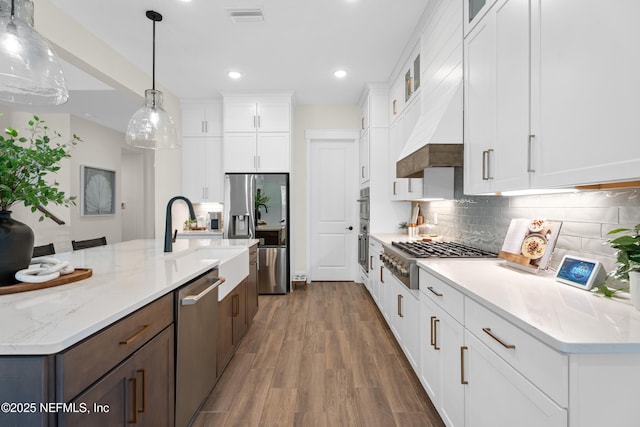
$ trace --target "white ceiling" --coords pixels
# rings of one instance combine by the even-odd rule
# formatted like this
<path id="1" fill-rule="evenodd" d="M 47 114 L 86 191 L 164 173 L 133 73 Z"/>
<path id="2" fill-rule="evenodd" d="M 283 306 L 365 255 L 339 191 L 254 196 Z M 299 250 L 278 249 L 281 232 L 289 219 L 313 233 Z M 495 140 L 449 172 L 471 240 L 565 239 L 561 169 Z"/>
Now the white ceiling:
<path id="1" fill-rule="evenodd" d="M 220 97 L 220 93 L 244 93 L 293 91 L 297 104 L 356 104 L 366 83 L 387 81 L 413 35 L 429 0 L 193 0 L 189 2 L 182 0 L 51 0 L 56 5 L 142 70 L 151 75 L 152 22 L 145 17 L 145 10 L 155 10 L 164 15 L 163 21 L 156 24 L 156 81 L 181 99 Z M 108 126 L 123 130 L 129 117 L 138 106 L 128 97 L 121 106 L 104 87 L 92 87 L 76 69 L 66 75 L 71 91 L 69 105 L 57 109 L 73 109 L 71 113 L 104 117 L 105 111 L 90 111 L 98 105 L 96 97 L 105 97 L 104 109 L 112 103 L 122 117 Z M 258 8 L 263 11 L 264 23 L 232 23 L 226 12 L 231 8 Z M 332 73 L 337 69 L 345 69 L 349 75 L 343 80 L 336 79 Z M 243 77 L 236 81 L 229 79 L 226 73 L 231 70 L 241 71 Z M 71 66 L 64 63 L 65 72 Z"/>

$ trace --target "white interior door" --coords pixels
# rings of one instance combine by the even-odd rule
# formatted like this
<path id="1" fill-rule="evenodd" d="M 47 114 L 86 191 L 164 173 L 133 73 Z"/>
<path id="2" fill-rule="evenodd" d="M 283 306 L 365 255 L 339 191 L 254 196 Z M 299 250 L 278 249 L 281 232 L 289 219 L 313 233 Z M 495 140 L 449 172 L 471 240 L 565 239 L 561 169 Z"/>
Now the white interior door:
<path id="1" fill-rule="evenodd" d="M 122 241 L 138 239 L 144 238 L 144 160 L 142 154 L 123 149 L 121 153 L 121 172 L 122 176 L 121 181 L 121 205 L 120 209 L 122 221 Z"/>
<path id="2" fill-rule="evenodd" d="M 310 222 L 309 245 L 310 279 L 317 281 L 348 281 L 355 280 L 357 259 L 357 238 L 359 227 L 356 201 L 358 197 L 357 175 L 358 159 L 356 149 L 358 140 L 350 139 L 311 139 L 310 144 L 308 205 Z"/>

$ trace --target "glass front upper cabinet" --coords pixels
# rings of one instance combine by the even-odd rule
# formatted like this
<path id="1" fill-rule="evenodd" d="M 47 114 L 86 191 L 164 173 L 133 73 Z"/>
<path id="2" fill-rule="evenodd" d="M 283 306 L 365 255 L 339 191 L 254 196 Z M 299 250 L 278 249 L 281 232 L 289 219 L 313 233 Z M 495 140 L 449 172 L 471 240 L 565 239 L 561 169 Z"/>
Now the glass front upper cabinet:
<path id="1" fill-rule="evenodd" d="M 480 11 L 485 5 L 486 4 L 486 0 L 468 0 L 469 6 L 468 21 L 469 23 L 473 21 L 473 20 Z"/>
<path id="2" fill-rule="evenodd" d="M 496 0 L 464 0 L 464 30 L 465 36 L 469 33 L 474 26 L 479 22 Z"/>

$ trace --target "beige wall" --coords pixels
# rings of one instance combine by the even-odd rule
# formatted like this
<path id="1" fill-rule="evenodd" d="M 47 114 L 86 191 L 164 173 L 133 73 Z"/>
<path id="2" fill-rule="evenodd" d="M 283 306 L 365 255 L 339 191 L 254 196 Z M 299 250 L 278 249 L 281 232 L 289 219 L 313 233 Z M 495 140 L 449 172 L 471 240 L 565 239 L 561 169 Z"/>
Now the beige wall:
<path id="1" fill-rule="evenodd" d="M 306 269 L 306 214 L 306 196 L 313 197 L 313 194 L 306 195 L 306 181 L 307 177 L 306 164 L 306 148 L 305 131 L 309 130 L 332 129 L 358 129 L 360 122 L 360 112 L 358 106 L 352 105 L 302 105 L 294 107 L 294 125 L 292 139 L 292 167 L 291 176 L 292 228 L 291 232 L 292 240 L 291 256 L 292 260 L 292 273 L 304 273 Z"/>

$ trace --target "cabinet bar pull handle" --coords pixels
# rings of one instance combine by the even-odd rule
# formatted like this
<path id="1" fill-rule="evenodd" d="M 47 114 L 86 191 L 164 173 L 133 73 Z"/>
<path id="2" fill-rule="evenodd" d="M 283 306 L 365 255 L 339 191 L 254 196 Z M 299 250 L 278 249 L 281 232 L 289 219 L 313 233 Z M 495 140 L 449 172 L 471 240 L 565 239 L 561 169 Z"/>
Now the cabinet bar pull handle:
<path id="1" fill-rule="evenodd" d="M 236 305 L 235 300 L 236 302 L 236 296 L 238 295 L 233 295 L 232 298 L 232 317 L 236 317 L 237 316 L 236 309 Z"/>
<path id="2" fill-rule="evenodd" d="M 364 178 L 365 176 L 365 168 L 363 165 L 361 168 L 361 178 Z"/>
<path id="3" fill-rule="evenodd" d="M 534 134 L 530 134 L 528 137 L 528 145 L 527 166 L 527 172 L 535 172 L 535 169 L 533 169 L 532 164 L 532 149 L 533 143 L 535 136 Z"/>
<path id="4" fill-rule="evenodd" d="M 201 133 L 205 133 L 205 121 L 201 121 Z"/>
<path id="5" fill-rule="evenodd" d="M 256 123 L 257 117 L 258 116 L 254 115 L 253 122 L 254 129 L 257 128 Z"/>
<path id="6" fill-rule="evenodd" d="M 380 282 L 383 283 L 384 283 L 383 276 L 383 267 L 381 264 L 380 269 Z"/>
<path id="7" fill-rule="evenodd" d="M 149 327 L 150 329 L 151 324 L 146 324 L 148 325 L 145 325 L 137 332 L 129 338 L 127 340 L 121 341 L 120 342 L 121 345 L 126 345 L 130 344 L 140 337 Z"/>
<path id="8" fill-rule="evenodd" d="M 144 413 L 146 409 L 146 373 L 145 369 L 139 369 L 138 368 L 137 373 L 142 374 L 142 408 L 137 411 L 138 412 Z"/>
<path id="9" fill-rule="evenodd" d="M 433 326 L 434 334 L 433 332 L 434 337 L 433 342 L 433 346 L 435 350 L 440 350 L 440 348 L 437 343 L 437 326 L 439 322 L 439 319 L 435 318 L 433 322 Z"/>
<path id="10" fill-rule="evenodd" d="M 398 316 L 400 317 L 404 317 L 402 313 L 402 300 L 403 296 L 402 295 L 398 295 Z"/>
<path id="11" fill-rule="evenodd" d="M 430 345 L 435 347 L 434 334 L 434 321 L 436 318 L 436 316 L 431 316 L 430 319 Z"/>
<path id="12" fill-rule="evenodd" d="M 369 269 L 372 270 L 373 268 L 372 262 L 373 258 L 372 254 L 370 257 L 370 264 L 369 262 L 370 266 Z"/>
<path id="13" fill-rule="evenodd" d="M 436 291 L 434 289 L 432 286 L 430 286 L 426 288 L 435 295 L 442 298 L 443 294 Z"/>
<path id="14" fill-rule="evenodd" d="M 365 129 L 364 122 L 364 117 L 362 117 L 361 120 L 361 129 L 363 130 Z"/>
<path id="15" fill-rule="evenodd" d="M 129 382 L 133 384 L 133 402 L 132 406 L 133 410 L 133 419 L 128 420 L 129 425 L 130 424 L 137 424 L 138 420 L 138 413 L 137 384 L 137 379 L 135 378 L 131 378 L 130 377 Z"/>
<path id="16" fill-rule="evenodd" d="M 504 347 L 504 348 L 509 349 L 515 349 L 516 347 L 515 345 L 511 344 L 507 344 L 505 343 L 491 332 L 491 329 L 486 327 L 481 329 L 492 338 Z"/>
<path id="17" fill-rule="evenodd" d="M 257 116 L 258 124 L 258 128 L 262 127 L 261 126 L 261 116 L 259 115 Z"/>
<path id="18" fill-rule="evenodd" d="M 482 180 L 488 180 L 487 170 L 488 156 L 488 152 L 489 151 L 485 150 L 482 153 Z"/>
<path id="19" fill-rule="evenodd" d="M 461 346 L 460 349 L 460 356 L 461 366 L 460 364 L 461 370 L 461 384 L 465 385 L 469 383 L 465 379 L 465 370 L 464 365 L 465 367 L 464 359 L 465 351 L 469 348 L 466 346 Z"/>
<path id="20" fill-rule="evenodd" d="M 195 295 L 189 295 L 185 297 L 181 300 L 181 305 L 195 305 L 198 301 L 215 288 L 225 282 L 225 277 L 220 277 L 217 281 L 207 288 L 201 292 Z"/>
<path id="21" fill-rule="evenodd" d="M 394 115 L 398 114 L 397 113 L 397 100 L 393 100 L 392 105 L 393 116 Z"/>
<path id="22" fill-rule="evenodd" d="M 408 180 L 408 192 L 411 193 L 412 191 L 412 180 L 410 177 Z"/>
<path id="23" fill-rule="evenodd" d="M 396 186 L 397 182 L 395 180 L 393 183 L 393 195 L 397 195 L 396 188 Z"/>

